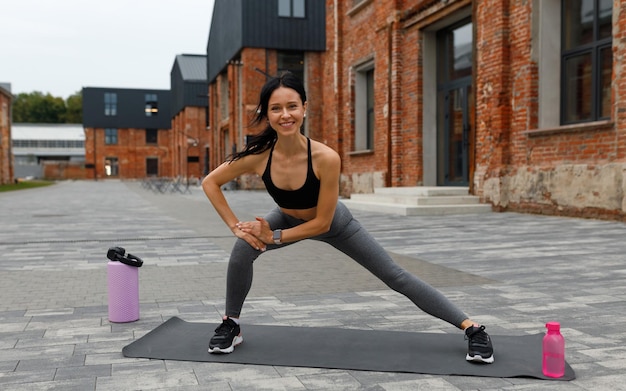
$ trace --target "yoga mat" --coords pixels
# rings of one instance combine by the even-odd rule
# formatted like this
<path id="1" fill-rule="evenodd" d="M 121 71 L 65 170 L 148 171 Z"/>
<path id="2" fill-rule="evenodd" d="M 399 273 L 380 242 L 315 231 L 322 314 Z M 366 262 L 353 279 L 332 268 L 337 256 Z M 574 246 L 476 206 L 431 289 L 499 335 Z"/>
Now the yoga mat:
<path id="1" fill-rule="evenodd" d="M 187 322 L 177 317 L 173 317 L 142 337 L 123 348 L 123 355 L 129 357 L 172 360 L 233 363 L 298 367 L 330 368 L 334 369 L 416 373 L 424 374 L 496 377 L 529 377 L 554 380 L 571 380 L 575 378 L 574 370 L 566 363 L 565 376 L 559 379 L 548 378 L 542 374 L 541 365 L 542 334 L 519 336 L 490 335 L 494 346 L 494 364 L 469 363 L 465 359 L 467 344 L 462 333 L 450 334 L 309 327 L 274 326 L 245 324 L 242 328 L 243 342 L 230 354 L 209 354 L 207 350 L 209 341 L 217 325 L 205 323 Z"/>

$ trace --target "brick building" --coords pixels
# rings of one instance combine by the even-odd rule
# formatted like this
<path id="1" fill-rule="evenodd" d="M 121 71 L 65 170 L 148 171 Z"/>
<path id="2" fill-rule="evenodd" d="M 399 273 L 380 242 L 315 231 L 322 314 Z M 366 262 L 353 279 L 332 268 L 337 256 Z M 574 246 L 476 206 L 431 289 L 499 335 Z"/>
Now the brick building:
<path id="1" fill-rule="evenodd" d="M 140 179 L 148 177 L 199 178 L 208 173 L 211 138 L 207 122 L 207 106 L 206 55 L 183 54 L 176 56 L 170 75 L 171 81 L 171 90 L 136 89 L 89 87 L 83 88 L 83 124 L 85 132 L 85 157 L 87 178 L 98 179 L 105 178 Z"/>
<path id="2" fill-rule="evenodd" d="M 626 219 L 626 126 L 623 122 L 626 87 L 626 68 L 622 63 L 626 48 L 621 42 L 626 34 L 626 5 L 619 1 L 585 0 L 542 0 L 522 1 L 470 0 L 349 0 L 326 0 L 322 10 L 319 1 L 279 0 L 259 3 L 245 0 L 216 1 L 207 51 L 210 111 L 214 150 L 212 168 L 234 147 L 240 147 L 251 130 L 243 126 L 265 80 L 261 73 L 272 75 L 294 63 L 287 58 L 299 54 L 302 74 L 310 98 L 306 133 L 337 150 L 343 159 L 341 194 L 372 192 L 375 187 L 441 186 L 465 186 L 496 209 L 592 217 Z M 300 34 L 325 40 L 314 45 Z"/>
<path id="3" fill-rule="evenodd" d="M 320 80 L 318 75 L 321 69 L 321 53 L 326 49 L 325 36 L 325 4 L 321 1 L 286 1 L 287 7 L 279 9 L 279 2 L 249 0 L 219 1 L 215 2 L 207 50 L 209 93 L 209 124 L 213 138 L 213 152 L 210 162 L 211 169 L 222 163 L 228 155 L 244 146 L 247 135 L 257 133 L 257 129 L 248 126 L 256 108 L 259 92 L 269 75 L 274 75 L 283 70 L 290 70 L 305 80 L 312 96 L 321 94 L 320 90 L 314 91 Z M 321 138 L 321 100 L 311 100 L 307 109 L 309 115 L 305 124 L 306 132 L 315 138 Z M 263 187 L 258 178 L 247 176 L 239 179 L 241 188 Z"/>
<path id="4" fill-rule="evenodd" d="M 11 110 L 13 97 L 10 90 L 10 84 L 6 83 L 0 83 L 0 184 L 4 184 L 13 183 L 14 178 L 13 165 L 11 134 Z"/>
<path id="5" fill-rule="evenodd" d="M 85 133 L 85 159 L 86 177 L 95 179 L 112 178 L 126 179 L 130 178 L 163 177 L 170 177 L 174 175 L 173 164 L 171 121 L 170 90 L 106 88 L 87 87 L 82 89 L 83 105 L 83 125 Z"/>
<path id="6" fill-rule="evenodd" d="M 174 167 L 173 172 L 185 178 L 200 178 L 209 172 L 210 147 L 212 142 L 212 135 L 208 126 L 208 116 L 207 75 L 207 64 L 205 55 L 182 54 L 177 56 L 171 71 L 172 115 L 171 129 L 173 142 L 172 150 Z"/>

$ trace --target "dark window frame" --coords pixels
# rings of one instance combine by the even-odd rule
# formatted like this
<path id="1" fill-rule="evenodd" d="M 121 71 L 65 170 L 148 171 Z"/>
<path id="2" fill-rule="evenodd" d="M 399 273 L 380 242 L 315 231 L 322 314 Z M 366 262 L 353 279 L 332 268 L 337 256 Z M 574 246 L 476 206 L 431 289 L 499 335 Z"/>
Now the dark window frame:
<path id="1" fill-rule="evenodd" d="M 146 94 L 145 95 L 145 109 L 144 109 L 146 117 L 150 117 L 157 116 L 159 111 L 158 106 L 158 95 L 154 93 L 148 93 Z"/>
<path id="2" fill-rule="evenodd" d="M 117 145 L 119 140 L 119 136 L 118 129 L 116 128 L 105 128 L 104 134 L 105 136 L 104 141 L 105 145 Z"/>
<path id="3" fill-rule="evenodd" d="M 561 0 L 561 48 L 561 83 L 560 87 L 561 93 L 560 122 L 564 125 L 589 122 L 610 119 L 610 114 L 602 116 L 604 97 L 602 87 L 602 52 L 608 50 L 611 66 L 612 69 L 612 34 L 604 38 L 600 37 L 600 0 L 593 0 L 593 38 L 588 42 L 567 48 L 567 22 L 568 11 L 567 7 L 571 7 L 570 0 Z M 574 92 L 580 92 L 580 88 L 570 92 L 568 81 L 580 75 L 568 73 L 568 65 L 577 58 L 582 58 L 590 56 L 591 70 L 590 103 L 577 95 L 573 102 L 581 102 L 574 107 L 570 107 L 572 100 L 568 99 Z M 582 116 L 583 106 L 588 104 L 590 112 L 586 117 Z M 584 59 L 579 67 L 585 63 Z M 610 94 L 610 87 L 608 93 Z"/>
<path id="4" fill-rule="evenodd" d="M 279 75 L 281 72 L 288 71 L 292 73 L 297 77 L 304 83 L 305 67 L 305 52 L 301 51 L 289 51 L 279 50 L 277 53 L 277 65 Z"/>
<path id="5" fill-rule="evenodd" d="M 159 173 L 158 171 L 159 165 L 159 161 L 158 157 L 146 157 L 146 176 L 149 177 L 158 177 Z"/>
<path id="6" fill-rule="evenodd" d="M 117 93 L 113 92 L 105 92 L 104 95 L 104 115 L 107 116 L 117 116 Z"/>
<path id="7" fill-rule="evenodd" d="M 366 95 L 366 141 L 367 149 L 372 150 L 374 149 L 375 116 L 375 98 L 374 93 L 375 89 L 374 72 L 374 68 L 365 71 Z"/>
<path id="8" fill-rule="evenodd" d="M 277 13 L 280 18 L 285 18 L 306 19 L 306 0 L 277 0 Z M 296 14 L 297 11 L 301 11 L 301 13 Z M 296 5 L 300 6 L 298 9 Z"/>
<path id="9" fill-rule="evenodd" d="M 150 129 L 145 129 L 145 139 L 146 145 L 154 145 L 158 144 L 158 129 L 152 129 L 148 128 Z"/>
<path id="10" fill-rule="evenodd" d="M 105 158 L 105 176 L 110 177 L 118 177 L 119 175 L 119 161 L 118 157 L 112 156 L 108 156 L 106 157 Z M 107 165 L 107 161 L 109 163 L 108 167 L 110 168 L 110 173 L 108 173 L 106 169 Z"/>

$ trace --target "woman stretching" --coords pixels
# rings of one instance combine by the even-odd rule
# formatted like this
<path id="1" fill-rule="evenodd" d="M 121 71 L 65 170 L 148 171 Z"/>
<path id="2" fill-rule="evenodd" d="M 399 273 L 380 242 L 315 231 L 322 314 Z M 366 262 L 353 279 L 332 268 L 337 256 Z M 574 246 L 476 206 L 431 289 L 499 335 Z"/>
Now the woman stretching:
<path id="1" fill-rule="evenodd" d="M 262 88 L 254 124 L 267 123 L 265 130 L 252 138 L 243 150 L 232 155 L 202 181 L 203 190 L 218 213 L 237 238 L 228 263 L 225 316 L 209 343 L 209 353 L 231 353 L 243 340 L 240 330 L 239 319 L 244 301 L 251 287 L 253 274 L 253 262 L 264 251 L 280 248 L 304 239 L 312 239 L 326 242 L 356 261 L 394 290 L 406 296 L 422 310 L 463 330 L 468 341 L 467 361 L 492 363 L 494 359 L 491 341 L 484 327 L 471 320 L 439 291 L 397 265 L 385 251 L 338 200 L 341 158 L 334 150 L 319 142 L 307 138 L 300 131 L 306 115 L 307 99 L 302 82 L 291 73 L 285 73 L 269 80 Z M 228 204 L 220 186 L 244 174 L 256 174 L 262 177 L 267 190 L 278 206 L 263 217 L 257 217 L 255 221 L 240 221 Z"/>

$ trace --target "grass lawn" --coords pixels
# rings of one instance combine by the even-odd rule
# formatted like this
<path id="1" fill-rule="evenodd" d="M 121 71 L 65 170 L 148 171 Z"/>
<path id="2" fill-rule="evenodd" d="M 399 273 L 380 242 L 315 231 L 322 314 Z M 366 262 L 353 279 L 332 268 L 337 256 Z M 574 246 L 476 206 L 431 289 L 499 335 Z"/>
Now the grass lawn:
<path id="1" fill-rule="evenodd" d="M 27 181 L 20 181 L 15 184 L 10 184 L 0 185 L 0 192 L 4 192 L 9 191 L 26 189 L 39 187 L 48 186 L 54 184 L 54 181 L 32 180 Z"/>

